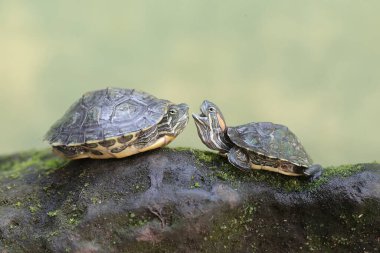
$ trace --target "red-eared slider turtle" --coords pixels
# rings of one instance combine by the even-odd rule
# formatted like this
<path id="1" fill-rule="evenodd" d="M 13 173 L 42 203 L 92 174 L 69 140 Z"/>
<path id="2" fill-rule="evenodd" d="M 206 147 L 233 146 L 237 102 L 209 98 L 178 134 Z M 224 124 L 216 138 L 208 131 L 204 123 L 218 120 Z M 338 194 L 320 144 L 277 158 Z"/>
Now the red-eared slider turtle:
<path id="1" fill-rule="evenodd" d="M 92 158 L 97 159 L 120 158 L 164 146 L 174 140 L 184 129 L 188 121 L 188 106 L 184 104 L 174 104 L 167 100 L 159 99 L 149 94 L 131 89 L 113 88 L 107 88 L 86 93 L 70 107 L 63 117 L 54 124 L 47 133 L 45 138 L 53 147 L 53 151 L 59 155 L 71 159 Z"/>
<path id="2" fill-rule="evenodd" d="M 268 122 L 251 123 L 234 127 L 227 127 L 223 115 L 216 105 L 208 101 L 204 101 L 201 106 L 201 114 L 193 114 L 199 136 L 204 144 L 211 149 L 219 151 L 223 155 L 227 156 L 230 163 L 241 170 L 248 171 L 252 169 L 271 171 L 291 176 L 307 176 L 313 179 L 318 178 L 322 173 L 323 169 L 319 164 L 314 164 L 302 145 L 294 134 L 285 126 Z"/>

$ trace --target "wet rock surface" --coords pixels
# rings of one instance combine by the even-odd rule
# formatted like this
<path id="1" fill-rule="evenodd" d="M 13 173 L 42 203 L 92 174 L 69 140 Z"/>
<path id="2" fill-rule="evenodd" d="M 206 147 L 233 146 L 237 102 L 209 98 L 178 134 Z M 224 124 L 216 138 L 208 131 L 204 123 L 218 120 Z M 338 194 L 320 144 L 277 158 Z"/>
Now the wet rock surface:
<path id="1" fill-rule="evenodd" d="M 0 252 L 375 252 L 380 250 L 380 165 L 375 163 L 329 168 L 321 179 L 313 182 L 300 178 L 293 178 L 265 171 L 255 171 L 248 174 L 238 171 L 216 154 L 194 150 L 161 149 L 122 159 L 98 160 L 86 159 L 68 162 L 55 158 L 46 151 L 37 151 L 0 158 Z"/>

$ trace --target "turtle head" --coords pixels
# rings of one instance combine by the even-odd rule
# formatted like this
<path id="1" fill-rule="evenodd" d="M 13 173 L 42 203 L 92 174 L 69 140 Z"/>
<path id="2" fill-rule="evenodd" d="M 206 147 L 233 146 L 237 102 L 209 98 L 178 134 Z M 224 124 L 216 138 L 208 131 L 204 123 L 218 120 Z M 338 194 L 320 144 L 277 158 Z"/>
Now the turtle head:
<path id="1" fill-rule="evenodd" d="M 187 104 L 183 103 L 181 104 L 172 104 L 168 106 L 168 108 L 167 113 L 166 113 L 161 121 L 158 126 L 158 131 L 160 136 L 167 135 L 174 136 L 174 137 L 178 135 L 183 131 L 186 126 L 188 122 L 189 117 L 188 112 L 189 108 Z"/>
<path id="2" fill-rule="evenodd" d="M 209 101 L 205 100 L 200 107 L 201 113 L 192 115 L 194 119 L 197 128 L 198 134 L 204 144 L 211 149 L 221 151 L 219 152 L 225 153 L 229 151 L 232 145 L 227 136 L 227 127 L 223 115 L 218 107 L 213 103 Z"/>

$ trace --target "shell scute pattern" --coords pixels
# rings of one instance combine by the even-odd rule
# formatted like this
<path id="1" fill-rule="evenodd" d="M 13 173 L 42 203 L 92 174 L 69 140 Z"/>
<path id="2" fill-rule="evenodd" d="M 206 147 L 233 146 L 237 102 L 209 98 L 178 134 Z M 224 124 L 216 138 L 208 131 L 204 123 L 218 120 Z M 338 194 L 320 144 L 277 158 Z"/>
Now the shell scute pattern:
<path id="1" fill-rule="evenodd" d="M 79 101 L 78 101 L 81 106 L 87 109 L 92 107 L 97 103 L 103 103 L 104 97 L 106 90 L 101 90 L 88 92 L 84 94 L 83 95 Z"/>
<path id="2" fill-rule="evenodd" d="M 113 146 L 116 142 L 116 140 L 114 139 L 109 139 L 111 140 L 107 140 L 99 142 L 99 145 L 105 147 L 109 147 Z"/>
<path id="3" fill-rule="evenodd" d="M 94 138 L 100 140 L 104 139 L 108 139 L 111 138 L 115 136 L 122 135 L 123 133 L 122 128 L 121 130 L 120 126 L 113 126 L 109 125 L 102 129 L 101 136 L 104 136 L 101 138 L 96 138 L 96 137 Z M 88 141 L 90 140 L 85 139 Z"/>
<path id="4" fill-rule="evenodd" d="M 85 140 L 87 140 L 87 141 L 87 142 L 92 142 L 90 141 L 88 141 L 88 140 L 96 140 L 97 138 L 102 139 L 104 139 L 104 133 L 103 129 L 89 129 L 91 130 L 86 130 L 84 134 L 85 136 Z M 95 141 L 92 141 L 93 143 Z"/>
<path id="5" fill-rule="evenodd" d="M 87 143 L 83 145 L 84 147 L 92 149 L 96 148 L 98 145 L 97 143 Z"/>
<path id="6" fill-rule="evenodd" d="M 123 90 L 112 88 L 107 88 L 105 91 L 106 95 L 106 99 L 112 103 L 115 101 L 117 101 L 123 98 L 123 97 L 132 95 L 134 92 L 134 90 Z"/>
<path id="7" fill-rule="evenodd" d="M 117 139 L 118 142 L 123 144 L 128 142 L 133 139 L 133 135 L 131 133 L 130 135 L 122 136 L 118 138 Z"/>
<path id="8" fill-rule="evenodd" d="M 230 127 L 228 130 L 228 135 L 232 142 L 245 149 L 272 158 L 276 158 L 281 160 L 288 161 L 294 164 L 307 167 L 311 165 L 312 161 L 306 152 L 304 148 L 295 135 L 285 126 L 268 122 L 260 122 L 258 123 L 251 123 L 235 127 Z"/>
<path id="9" fill-rule="evenodd" d="M 124 145 L 111 149 L 111 153 L 119 153 L 126 149 L 128 147 L 125 145 Z"/>
<path id="10" fill-rule="evenodd" d="M 100 156 L 104 154 L 100 151 L 96 150 L 91 150 L 90 152 L 95 155 Z"/>
<path id="11" fill-rule="evenodd" d="M 83 127 L 94 127 L 98 125 L 99 125 L 100 115 L 100 108 L 96 107 L 93 107 L 87 110 L 85 121 L 84 119 L 83 124 L 82 128 Z"/>
<path id="12" fill-rule="evenodd" d="M 48 132 L 44 138 L 54 145 L 62 145 L 71 146 L 86 143 L 90 143 L 121 136 L 147 129 L 160 122 L 166 112 L 169 101 L 156 98 L 146 93 L 129 89 L 111 88 L 85 93 L 77 102 L 73 104 L 60 120 L 57 121 Z"/>
<path id="13" fill-rule="evenodd" d="M 110 120 L 113 122 L 122 122 L 126 120 L 129 120 L 133 118 L 139 113 L 141 112 L 141 104 L 135 101 L 131 100 L 127 100 L 118 104 L 114 107 L 111 115 L 110 116 Z"/>
<path id="14" fill-rule="evenodd" d="M 74 133 L 68 136 L 70 137 L 66 140 L 70 143 L 85 143 L 85 135 L 80 133 Z"/>

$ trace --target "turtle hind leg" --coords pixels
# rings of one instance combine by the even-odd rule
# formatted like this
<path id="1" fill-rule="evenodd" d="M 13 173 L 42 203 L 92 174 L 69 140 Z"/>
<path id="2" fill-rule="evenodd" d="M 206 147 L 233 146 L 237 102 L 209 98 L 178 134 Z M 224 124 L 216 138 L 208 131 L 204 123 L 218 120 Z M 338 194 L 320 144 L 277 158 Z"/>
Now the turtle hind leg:
<path id="1" fill-rule="evenodd" d="M 323 171 L 323 167 L 321 165 L 317 164 L 312 164 L 314 165 L 309 166 L 304 172 L 305 175 L 309 177 L 309 180 L 312 181 L 317 179 L 322 175 Z"/>
<path id="2" fill-rule="evenodd" d="M 228 160 L 232 165 L 238 168 L 243 171 L 248 172 L 252 171 L 251 170 L 250 161 L 249 157 L 246 153 L 246 152 L 239 148 L 235 146 L 229 150 L 228 155 L 227 153 Z"/>
<path id="3" fill-rule="evenodd" d="M 59 156 L 69 159 L 73 160 L 76 159 L 87 158 L 89 157 L 88 150 L 85 148 L 81 146 L 53 146 L 53 152 Z"/>

